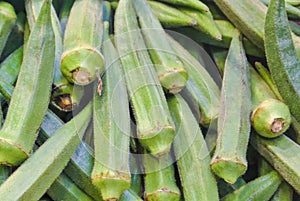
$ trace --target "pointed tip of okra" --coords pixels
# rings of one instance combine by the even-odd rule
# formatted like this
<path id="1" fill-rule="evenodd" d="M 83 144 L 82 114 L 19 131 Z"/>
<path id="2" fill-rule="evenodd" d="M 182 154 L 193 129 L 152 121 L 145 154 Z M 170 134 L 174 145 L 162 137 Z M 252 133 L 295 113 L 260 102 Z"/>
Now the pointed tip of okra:
<path id="1" fill-rule="evenodd" d="M 257 133 L 263 137 L 272 138 L 279 136 L 285 132 L 289 127 L 291 123 L 291 115 L 288 106 L 283 103 L 283 102 L 273 99 L 268 99 L 259 104 L 258 106 L 253 112 L 251 118 L 252 124 Z"/>
<path id="2" fill-rule="evenodd" d="M 80 47 L 82 48 L 73 49 L 69 51 L 67 51 L 62 55 L 61 62 L 61 70 L 63 74 L 67 79 L 69 82 L 74 83 L 78 85 L 86 85 L 94 81 L 97 75 L 96 74 L 96 69 L 99 68 L 98 73 L 102 74 L 104 70 L 104 59 L 101 53 L 97 50 L 93 48 L 87 47 Z"/>
<path id="3" fill-rule="evenodd" d="M 165 127 L 161 128 L 160 127 L 159 131 L 151 131 L 151 134 L 148 133 L 148 135 L 146 135 L 151 137 L 143 138 L 139 133 L 138 137 L 140 142 L 143 147 L 147 149 L 150 153 L 152 155 L 158 158 L 159 158 L 169 153 L 170 151 L 172 142 L 175 136 L 175 131 L 174 127 L 170 126 Z"/>
<path id="4" fill-rule="evenodd" d="M 167 91 L 168 93 L 175 94 L 179 93 L 185 86 L 188 79 L 188 74 L 186 70 L 187 69 L 181 68 L 183 69 L 177 69 L 166 73 L 158 77 L 162 85 Z"/>
<path id="5" fill-rule="evenodd" d="M 236 182 L 239 177 L 243 175 L 246 171 L 247 169 L 247 165 L 238 160 L 234 161 L 231 159 L 228 160 L 224 159 L 216 159 L 212 161 L 211 166 L 212 169 L 215 174 L 219 177 L 223 179 L 227 182 L 232 184 Z"/>
<path id="6" fill-rule="evenodd" d="M 124 192 L 130 187 L 130 179 L 128 178 L 113 178 L 112 176 L 112 178 L 101 176 L 97 177 L 93 177 L 92 180 L 93 185 L 96 187 L 101 194 L 104 201 L 106 201 L 119 200 L 119 199 Z"/>
<path id="7" fill-rule="evenodd" d="M 29 157 L 29 154 L 18 145 L 13 143 L 8 140 L 1 138 L 0 139 L 0 151 L 1 149 L 0 156 L 0 164 L 6 165 L 9 166 L 16 166 L 20 164 Z"/>
<path id="8" fill-rule="evenodd" d="M 162 189 L 158 189 L 158 190 L 150 194 L 145 195 L 145 200 L 148 201 L 167 201 L 165 200 L 172 201 L 179 201 L 180 199 L 180 194 L 177 193 L 179 192 L 175 192 L 169 189 L 163 188 Z"/>

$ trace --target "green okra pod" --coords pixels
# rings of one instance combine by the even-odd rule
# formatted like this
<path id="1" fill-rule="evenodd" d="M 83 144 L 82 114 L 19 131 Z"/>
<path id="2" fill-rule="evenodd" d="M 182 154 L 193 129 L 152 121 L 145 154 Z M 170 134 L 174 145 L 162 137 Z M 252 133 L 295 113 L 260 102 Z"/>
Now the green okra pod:
<path id="1" fill-rule="evenodd" d="M 285 2 L 291 5 L 296 6 L 300 6 L 300 1 L 298 0 L 285 0 Z"/>
<path id="2" fill-rule="evenodd" d="M 104 60 L 102 55 L 99 50 L 100 50 L 102 41 L 102 0 L 76 0 L 73 5 L 68 20 L 64 36 L 63 48 L 64 50 L 61 59 L 61 70 L 63 74 L 69 81 L 79 85 L 87 85 L 96 79 L 96 68 L 98 68 L 98 73 L 102 74 L 104 70 Z"/>
<path id="3" fill-rule="evenodd" d="M 10 3 L 6 2 L 0 2 L 0 57 L 2 54 L 2 52 L 4 48 L 10 33 L 11 33 L 12 30 L 17 18 L 14 8 Z"/>
<path id="4" fill-rule="evenodd" d="M 119 59 L 117 51 L 109 37 L 109 22 L 104 20 L 104 28 L 103 45 L 102 49 L 105 59 L 105 72 L 102 79 L 103 89 L 101 96 L 95 90 L 94 93 L 93 121 L 94 145 L 94 165 L 92 173 L 92 181 L 95 186 L 101 193 L 103 200 L 118 200 L 122 193 L 130 187 L 129 153 L 130 121 L 129 106 L 127 92 L 124 77 L 122 70 L 121 62 Z M 107 6 L 110 4 L 105 4 L 103 5 Z"/>
<path id="5" fill-rule="evenodd" d="M 168 102 L 171 114 L 174 120 L 177 130 L 177 135 L 174 141 L 173 147 L 177 162 L 178 170 L 182 188 L 183 190 L 183 196 L 185 201 L 204 200 L 211 201 L 218 200 L 218 192 L 216 180 L 210 168 L 210 155 L 198 124 L 186 102 L 184 100 L 180 95 L 169 97 Z"/>
<path id="6" fill-rule="evenodd" d="M 131 176 L 130 189 L 137 194 L 137 195 L 142 196 L 143 186 L 142 180 L 141 167 L 139 167 L 143 164 L 141 163 L 139 155 L 136 156 L 130 155 L 130 170 Z"/>
<path id="7" fill-rule="evenodd" d="M 185 65 L 189 74 L 189 78 L 187 82 L 186 89 L 188 91 L 198 104 L 201 113 L 200 122 L 205 125 L 208 125 L 213 119 L 217 118 L 219 111 L 219 106 L 220 90 L 215 82 L 210 75 L 206 70 L 199 62 L 196 58 L 191 55 L 188 51 L 172 38 L 170 36 L 169 39 L 170 43 L 178 55 L 180 55 L 180 58 Z"/>
<path id="8" fill-rule="evenodd" d="M 290 31 L 288 21 L 285 10 L 285 3 L 283 0 L 275 1 L 271 0 L 268 10 L 266 18 L 265 29 L 265 38 L 265 45 L 267 60 L 271 75 L 283 99 L 298 122 L 300 121 L 300 84 L 299 80 L 300 74 L 300 65 Z"/>
<path id="9" fill-rule="evenodd" d="M 17 165 L 27 158 L 31 152 L 37 133 L 38 128 L 42 122 L 44 116 L 47 109 L 50 97 L 50 91 L 52 82 L 54 61 L 55 46 L 52 43 L 54 39 L 53 28 L 52 30 L 50 13 L 51 7 L 51 1 L 45 0 L 39 16 L 30 35 L 26 49 L 24 52 L 24 56 L 20 72 L 12 98 L 5 123 L 0 132 L 1 144 L 0 163 L 8 165 Z"/>
<path id="10" fill-rule="evenodd" d="M 130 190 L 126 190 L 122 195 L 119 200 L 120 201 L 142 201 L 142 200 L 133 190 L 129 189 Z"/>
<path id="11" fill-rule="evenodd" d="M 250 120 L 249 118 L 251 110 L 251 98 L 249 74 L 247 59 L 243 47 L 240 33 L 237 30 L 235 37 L 233 37 L 227 58 L 226 58 L 221 96 L 221 100 L 220 113 L 218 119 L 218 136 L 216 150 L 213 158 L 211 162 L 211 168 L 217 175 L 229 183 L 233 183 L 242 175 L 246 172 L 247 168 L 246 152 L 249 139 L 250 127 Z"/>
<path id="12" fill-rule="evenodd" d="M 167 38 L 166 34 L 161 25 L 159 21 L 153 13 L 151 8 L 145 0 L 134 0 L 135 8 L 144 38 L 153 63 L 154 63 L 157 74 L 161 84 L 167 92 L 175 94 L 181 91 L 185 87 L 188 77 L 187 71 L 182 63 L 171 46 Z"/>
<path id="13" fill-rule="evenodd" d="M 286 9 L 287 14 L 289 18 L 295 19 L 299 19 L 300 17 L 300 10 L 297 8 L 287 3 L 285 3 Z M 259 0 L 262 2 L 266 5 L 269 5 L 270 4 L 270 0 Z"/>
<path id="14" fill-rule="evenodd" d="M 75 117 L 61 128 L 48 140 L 27 160 L 0 186 L 0 197 L 4 200 L 38 200 L 47 190 L 62 171 L 67 164 L 71 156 L 76 149 L 89 123 L 91 115 L 91 104 L 89 104 Z"/>
<path id="15" fill-rule="evenodd" d="M 95 201 L 90 196 L 86 194 L 79 188 L 74 184 L 72 180 L 63 173 L 62 172 L 52 184 L 47 191 L 47 195 L 49 195 L 53 200 L 57 200 L 72 201 L 76 200 L 81 201 L 79 200 L 86 201 Z"/>
<path id="16" fill-rule="evenodd" d="M 145 200 L 150 201 L 162 201 L 166 200 L 175 201 L 179 201 L 180 197 L 180 191 L 176 185 L 175 176 L 172 158 L 170 154 L 166 155 L 163 157 L 158 159 L 148 154 L 143 154 L 143 160 L 145 175 L 144 179 L 145 183 L 145 189 L 144 196 Z"/>
<path id="17" fill-rule="evenodd" d="M 190 26 L 195 26 L 197 25 L 197 21 L 189 16 L 185 14 L 178 9 L 169 5 L 160 2 L 154 1 L 147 1 L 153 11 L 153 12 L 159 20 L 162 25 L 167 28 L 175 27 Z"/>
<path id="18" fill-rule="evenodd" d="M 64 0 L 62 3 L 59 14 L 60 24 L 61 26 L 62 36 L 64 36 L 65 31 L 68 20 L 72 6 L 73 6 L 75 0 Z"/>
<path id="19" fill-rule="evenodd" d="M 4 165 L 0 165 L 0 185 L 8 178 L 11 173 L 11 171 L 10 167 L 8 167 Z M 0 103 L 0 128 L 2 127 L 3 119 L 2 107 Z"/>
<path id="20" fill-rule="evenodd" d="M 175 130 L 168 108 L 165 96 L 152 63 L 145 44 L 139 29 L 137 18 L 132 0 L 121 0 L 115 14 L 115 41 L 121 60 L 128 92 L 135 119 L 137 124 L 137 136 L 142 146 L 149 150 L 151 154 L 158 157 L 168 153 L 175 134 Z"/>
<path id="21" fill-rule="evenodd" d="M 268 201 L 272 196 L 277 189 L 280 184 L 282 180 L 282 179 L 279 174 L 275 171 L 271 171 L 271 172 L 252 181 L 246 184 L 232 193 L 222 198 L 222 201 L 232 201 L 251 200 Z"/>
<path id="22" fill-rule="evenodd" d="M 209 8 L 203 3 L 201 1 L 195 0 L 159 0 L 159 1 L 170 4 L 174 5 L 176 7 L 180 6 L 184 7 L 193 8 L 191 9 L 196 9 L 201 12 L 209 12 Z"/>

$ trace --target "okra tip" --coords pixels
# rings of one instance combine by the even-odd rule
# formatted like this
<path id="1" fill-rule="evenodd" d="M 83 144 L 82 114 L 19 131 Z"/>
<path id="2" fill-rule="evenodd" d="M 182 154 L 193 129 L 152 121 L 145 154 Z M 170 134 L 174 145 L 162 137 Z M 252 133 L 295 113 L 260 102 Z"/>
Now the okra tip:
<path id="1" fill-rule="evenodd" d="M 231 159 L 228 160 L 224 159 L 220 159 L 216 158 L 218 159 L 213 160 L 211 164 L 211 167 L 214 173 L 218 176 L 223 179 L 227 182 L 232 184 L 236 182 L 239 177 L 243 175 L 246 171 L 248 166 L 241 161 L 237 159 L 238 160 L 234 161 Z"/>
<path id="2" fill-rule="evenodd" d="M 260 103 L 260 104 L 253 112 L 251 118 L 252 124 L 257 133 L 263 137 L 272 138 L 279 136 L 285 132 L 289 127 L 291 123 L 291 115 L 288 106 L 286 105 L 282 102 L 275 99 L 268 99 Z"/>
<path id="3" fill-rule="evenodd" d="M 178 69 L 162 74 L 164 75 L 159 76 L 159 79 L 162 85 L 167 91 L 168 93 L 175 94 L 179 93 L 185 86 L 188 78 L 188 74 L 186 70 L 183 68 L 179 69 Z"/>
<path id="4" fill-rule="evenodd" d="M 0 151 L 1 149 L 0 156 L 0 164 L 3 165 L 1 164 L 8 166 L 14 166 L 18 165 L 30 156 L 29 155 L 25 150 L 24 151 L 20 145 L 9 142 L 9 140 L 1 138 L 0 139 Z"/>
<path id="5" fill-rule="evenodd" d="M 180 199 L 180 194 L 177 193 L 179 192 L 175 192 L 169 189 L 165 188 L 162 188 L 150 194 L 145 195 L 145 200 L 148 201 L 163 201 L 167 200 L 174 201 L 179 201 Z"/>
<path id="6" fill-rule="evenodd" d="M 104 59 L 101 53 L 97 50 L 93 48 L 77 48 L 79 49 L 74 49 L 66 52 L 62 55 L 61 62 L 61 70 L 64 76 L 72 83 L 74 83 L 78 85 L 85 85 L 89 84 L 94 81 L 97 76 L 96 73 L 96 69 L 98 68 L 101 74 L 104 70 Z"/>

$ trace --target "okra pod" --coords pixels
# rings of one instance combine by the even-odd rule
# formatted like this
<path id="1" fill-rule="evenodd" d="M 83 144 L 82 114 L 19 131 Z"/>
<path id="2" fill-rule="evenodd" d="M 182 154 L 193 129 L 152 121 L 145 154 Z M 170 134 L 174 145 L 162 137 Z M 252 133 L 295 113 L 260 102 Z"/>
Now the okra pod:
<path id="1" fill-rule="evenodd" d="M 8 178 L 11 172 L 10 167 L 4 166 L 5 165 L 0 165 L 0 185 Z M 0 128 L 2 127 L 3 119 L 2 107 L 0 103 Z"/>
<path id="2" fill-rule="evenodd" d="M 277 189 L 280 184 L 282 180 L 282 179 L 279 174 L 275 171 L 271 171 L 271 172 L 252 181 L 246 184 L 242 187 L 230 194 L 229 194 L 223 198 L 222 197 L 222 201 L 234 201 L 247 200 L 251 200 L 268 201 L 272 196 Z"/>
<path id="3" fill-rule="evenodd" d="M 209 12 L 209 8 L 203 3 L 201 1 L 195 0 L 159 0 L 159 1 L 170 4 L 174 5 L 176 7 L 180 6 L 195 9 L 201 12 Z"/>
<path id="4" fill-rule="evenodd" d="M 87 85 L 96 79 L 96 68 L 98 68 L 98 73 L 102 74 L 104 70 L 104 64 L 103 57 L 99 50 L 100 50 L 102 41 L 102 0 L 78 0 L 74 2 L 71 10 L 65 32 L 63 46 L 63 53 L 61 59 L 61 70 L 64 76 L 71 82 L 80 85 Z"/>
<path id="5" fill-rule="evenodd" d="M 93 122 L 94 136 L 94 165 L 92 173 L 92 182 L 101 193 L 103 200 L 118 200 L 122 193 L 130 187 L 129 153 L 130 121 L 129 106 L 127 92 L 121 64 L 117 51 L 109 37 L 109 22 L 104 20 L 104 31 L 102 51 L 103 51 L 105 59 L 105 72 L 102 81 L 104 87 L 101 96 L 95 91 L 94 92 Z M 108 6 L 108 4 L 103 4 L 104 6 Z"/>
<path id="6" fill-rule="evenodd" d="M 145 173 L 144 182 L 145 180 L 145 192 L 144 196 L 145 200 L 150 201 L 162 201 L 166 200 L 175 201 L 179 201 L 180 197 L 180 191 L 176 185 L 175 176 L 172 158 L 170 154 L 166 155 L 163 157 L 158 159 L 148 154 L 144 154 L 143 161 Z"/>
<path id="7" fill-rule="evenodd" d="M 195 10 L 188 8 L 179 8 L 180 12 L 181 11 L 192 18 L 196 20 L 197 24 L 197 26 L 193 27 L 201 31 L 205 34 L 214 39 L 217 40 L 221 41 L 222 40 L 222 36 L 219 29 L 218 28 L 214 21 L 211 13 L 209 12 L 205 12 L 205 13 Z"/>
<path id="8" fill-rule="evenodd" d="M 291 5 L 296 6 L 300 6 L 300 1 L 298 0 L 285 0 L 285 2 Z"/>
<path id="9" fill-rule="evenodd" d="M 238 177 L 239 177 L 245 173 L 247 169 L 247 165 L 246 154 L 250 130 L 250 122 L 249 118 L 251 110 L 251 99 L 249 73 L 247 59 L 243 47 L 240 33 L 237 30 L 235 37 L 233 37 L 229 51 L 226 59 L 222 87 L 220 113 L 218 119 L 218 136 L 216 150 L 213 158 L 211 162 L 211 169 L 221 178 L 230 183 L 235 183 Z M 233 103 L 232 100 L 236 100 Z"/>
<path id="10" fill-rule="evenodd" d="M 89 123 L 91 115 L 91 104 L 89 104 L 76 116 L 62 127 L 48 140 L 7 179 L 0 187 L 0 196 L 2 200 L 38 200 L 47 190 L 62 171 L 79 144 L 85 130 Z M 43 7 L 41 11 L 43 11 Z"/>
<path id="11" fill-rule="evenodd" d="M 266 18 L 265 29 L 265 35 L 269 37 L 265 37 L 265 45 L 267 60 L 271 75 L 283 99 L 298 122 L 300 121 L 300 84 L 299 80 L 300 74 L 300 63 L 298 60 L 296 51 L 292 39 L 287 18 L 285 10 L 285 4 L 284 0 L 275 1 L 271 0 L 268 10 Z"/>
<path id="12" fill-rule="evenodd" d="M 197 23 L 196 20 L 185 14 L 178 9 L 169 5 L 160 2 L 154 1 L 147 1 L 153 11 L 153 12 L 159 20 L 162 25 L 167 28 L 175 27 L 190 26 L 196 26 Z"/>
<path id="13" fill-rule="evenodd" d="M 289 18 L 299 19 L 300 17 L 300 10 L 297 8 L 287 3 L 285 3 L 286 11 Z M 270 4 L 270 0 L 259 0 L 262 2 L 266 5 L 268 6 Z"/>
<path id="14" fill-rule="evenodd" d="M 198 60 L 194 57 L 183 47 L 180 44 L 170 37 L 168 38 L 170 43 L 177 54 L 181 56 L 180 58 L 185 65 L 187 69 L 189 76 L 186 86 L 186 90 L 188 91 L 198 104 L 201 113 L 200 122 L 205 125 L 208 125 L 213 119 L 217 118 L 219 111 L 219 106 L 220 90 L 215 82 L 205 68 L 200 64 Z"/>
<path id="15" fill-rule="evenodd" d="M 95 201 L 90 196 L 86 194 L 79 188 L 74 184 L 72 180 L 63 173 L 61 173 L 52 184 L 48 190 L 47 189 L 47 193 L 53 200 L 57 200 L 72 201 L 76 200 L 81 201 L 79 200 L 86 201 Z"/>
<path id="16" fill-rule="evenodd" d="M 203 138 L 202 133 L 198 124 L 187 104 L 179 94 L 168 98 L 168 102 L 171 114 L 174 120 L 177 130 L 177 134 L 173 145 L 176 158 L 183 194 L 184 200 L 188 201 L 201 200 L 218 201 L 218 192 L 216 180 L 210 168 L 210 155 Z"/>
<path id="17" fill-rule="evenodd" d="M 119 200 L 120 201 L 142 201 L 142 200 L 135 192 L 130 189 L 128 190 L 126 190 L 122 195 Z"/>
<path id="18" fill-rule="evenodd" d="M 138 25 L 137 17 L 134 9 L 133 0 L 121 0 L 115 14 L 115 41 L 123 66 L 123 70 L 125 74 L 125 79 L 129 96 L 137 125 L 137 136 L 141 144 L 155 156 L 159 157 L 169 152 L 175 133 L 175 129 L 169 112 L 165 96 L 152 63 L 141 34 Z"/>
<path id="19" fill-rule="evenodd" d="M 2 52 L 4 48 L 10 33 L 11 33 L 12 30 L 17 18 L 16 14 L 13 7 L 10 3 L 6 2 L 0 2 L 0 57 L 2 54 Z"/>
<path id="20" fill-rule="evenodd" d="M 300 148 L 300 146 L 284 135 L 277 138 L 271 139 L 266 139 L 254 134 L 251 137 L 251 143 L 256 150 L 273 166 L 275 170 L 277 170 L 280 174 L 299 194 L 300 190 L 300 181 L 299 160 L 297 160 L 298 155 Z"/>
<path id="21" fill-rule="evenodd" d="M 10 104 L 6 120 L 0 132 L 0 136 L 1 140 L 0 145 L 1 149 L 0 158 L 0 163 L 8 165 L 18 165 L 28 157 L 31 152 L 37 133 L 38 128 L 41 124 L 49 103 L 53 72 L 55 47 L 52 43 L 54 39 L 53 28 L 52 30 L 50 13 L 51 3 L 47 0 L 43 4 L 42 9 L 29 38 L 26 50 L 24 52 L 24 56 L 19 77 Z"/>
<path id="22" fill-rule="evenodd" d="M 141 167 L 139 167 L 143 164 L 141 163 L 139 155 L 133 156 L 134 155 L 130 155 L 130 168 L 131 178 L 130 187 L 131 191 L 135 192 L 138 196 L 142 196 L 143 187 L 142 180 Z"/>
<path id="23" fill-rule="evenodd" d="M 169 43 L 166 34 L 161 25 L 159 21 L 153 13 L 150 7 L 145 0 L 134 0 L 135 8 L 144 38 L 153 63 L 154 63 L 157 74 L 161 84 L 167 92 L 175 94 L 181 91 L 185 87 L 188 77 L 187 71 L 182 63 Z"/>
<path id="24" fill-rule="evenodd" d="M 75 0 L 64 0 L 62 3 L 59 15 L 60 22 L 61 28 L 62 36 L 64 36 L 65 31 L 68 20 L 72 6 L 73 6 Z"/>

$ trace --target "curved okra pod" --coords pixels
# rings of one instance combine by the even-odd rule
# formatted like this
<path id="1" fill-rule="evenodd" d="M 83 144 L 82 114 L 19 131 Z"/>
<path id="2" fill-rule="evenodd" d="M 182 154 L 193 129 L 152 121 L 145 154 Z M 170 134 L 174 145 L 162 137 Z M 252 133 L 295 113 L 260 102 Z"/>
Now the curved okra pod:
<path id="1" fill-rule="evenodd" d="M 246 184 L 232 193 L 228 195 L 221 199 L 223 201 L 234 201 L 247 200 L 251 200 L 268 201 L 276 191 L 282 180 L 282 179 L 279 174 L 275 171 L 271 171 L 271 172 L 252 181 Z"/>
<path id="2" fill-rule="evenodd" d="M 250 120 L 249 118 L 251 110 L 251 99 L 248 64 L 246 56 L 242 45 L 240 33 L 237 30 L 235 37 L 233 37 L 225 65 L 222 88 L 220 112 L 218 120 L 218 136 L 216 150 L 213 158 L 211 162 L 211 168 L 217 175 L 229 183 L 233 183 L 242 175 L 246 172 L 247 168 L 246 152 L 249 139 L 250 127 Z"/>
<path id="3" fill-rule="evenodd" d="M 2 200 L 39 200 L 59 175 L 67 164 L 74 151 L 75 151 L 80 142 L 83 135 L 89 123 L 91 116 L 91 104 L 89 104 L 77 115 L 70 121 L 63 126 L 48 140 L 28 159 L 0 186 L 0 196 Z"/>
<path id="4" fill-rule="evenodd" d="M 176 7 L 180 6 L 185 7 L 192 8 L 197 10 L 201 12 L 209 12 L 209 9 L 205 4 L 198 0 L 157 0 L 163 2 L 170 4 L 172 4 Z"/>
<path id="5" fill-rule="evenodd" d="M 283 99 L 298 122 L 300 121 L 300 84 L 299 80 L 300 74 L 300 65 L 290 31 L 288 21 L 285 10 L 285 4 L 284 0 L 279 0 L 277 1 L 271 0 L 270 5 L 268 9 L 265 26 L 265 35 L 269 37 L 265 37 L 265 45 L 267 60 L 271 75 Z"/>
<path id="6" fill-rule="evenodd" d="M 80 85 L 87 85 L 96 79 L 96 68 L 98 68 L 99 74 L 102 74 L 104 70 L 104 64 L 103 57 L 99 50 L 100 50 L 102 41 L 102 0 L 78 0 L 74 2 L 71 10 L 65 32 L 63 45 L 64 47 L 64 51 L 61 58 L 61 70 L 64 76 L 71 82 Z"/>
<path id="7" fill-rule="evenodd" d="M 201 200 L 206 201 L 215 201 L 219 200 L 216 180 L 210 168 L 210 155 L 198 124 L 192 112 L 187 104 L 179 94 L 168 98 L 168 102 L 171 114 L 174 120 L 177 130 L 177 134 L 173 144 L 175 156 L 176 156 L 178 169 L 183 192 L 184 200 L 189 201 Z"/>
<path id="8" fill-rule="evenodd" d="M 12 30 L 17 18 L 16 14 L 13 7 L 10 3 L 6 2 L 0 2 L 0 57 L 2 54 L 2 52 L 4 48 L 10 33 L 11 33 Z"/>
<path id="9" fill-rule="evenodd" d="M 37 133 L 37 131 L 42 121 L 48 106 L 50 95 L 50 91 L 52 82 L 53 72 L 55 48 L 53 44 L 54 36 L 51 24 L 51 19 L 50 15 L 51 5 L 50 1 L 45 0 L 41 11 L 37 21 L 30 35 L 26 49 L 24 52 L 24 57 L 17 83 L 10 104 L 5 123 L 0 132 L 0 136 L 1 140 L 0 145 L 1 149 L 0 156 L 0 163 L 8 165 L 17 165 L 27 158 L 31 152 Z"/>
<path id="10" fill-rule="evenodd" d="M 134 0 L 135 8 L 144 38 L 153 63 L 154 63 L 157 74 L 161 84 L 165 89 L 169 93 L 175 94 L 181 91 L 185 87 L 188 77 L 187 71 L 182 63 L 169 43 L 166 34 L 161 25 L 159 21 L 153 13 L 150 6 L 147 4 L 146 0 Z"/>
<path id="11" fill-rule="evenodd" d="M 177 54 L 181 56 L 180 58 L 185 65 L 189 74 L 189 78 L 187 82 L 186 89 L 188 91 L 198 104 L 201 113 L 200 122 L 205 125 L 208 125 L 213 119 L 217 118 L 219 111 L 219 106 L 220 90 L 215 82 L 210 75 L 206 70 L 199 62 L 196 58 L 192 56 L 189 52 L 176 41 L 169 36 L 168 38 L 173 48 Z"/>
<path id="12" fill-rule="evenodd" d="M 167 28 L 173 27 L 192 26 L 196 26 L 197 24 L 196 20 L 195 20 L 182 12 L 178 9 L 176 8 L 160 2 L 154 1 L 147 1 L 153 11 L 154 15 L 156 15 L 156 16 L 162 25 Z"/>
<path id="13" fill-rule="evenodd" d="M 118 53 L 109 37 L 109 21 L 104 21 L 104 38 L 102 49 L 105 59 L 105 70 L 102 81 L 104 87 L 101 96 L 94 90 L 94 97 L 93 119 L 94 139 L 94 165 L 92 173 L 92 181 L 95 186 L 101 193 L 103 200 L 118 200 L 122 193 L 130 187 L 129 153 L 130 121 L 129 106 L 127 92 L 124 78 L 121 63 L 118 57 Z"/>
<path id="14" fill-rule="evenodd" d="M 118 49 L 122 64 L 129 96 L 137 125 L 137 136 L 141 144 L 155 156 L 159 157 L 169 152 L 175 134 L 175 130 L 168 108 L 165 96 L 152 63 L 145 44 L 139 29 L 137 18 L 132 0 L 121 0 L 116 11 L 115 18 L 115 40 L 117 49 Z"/>

